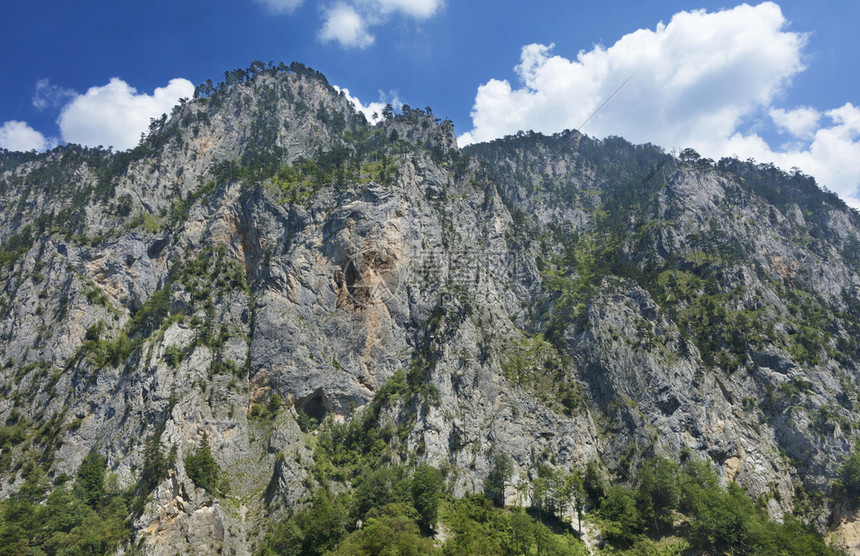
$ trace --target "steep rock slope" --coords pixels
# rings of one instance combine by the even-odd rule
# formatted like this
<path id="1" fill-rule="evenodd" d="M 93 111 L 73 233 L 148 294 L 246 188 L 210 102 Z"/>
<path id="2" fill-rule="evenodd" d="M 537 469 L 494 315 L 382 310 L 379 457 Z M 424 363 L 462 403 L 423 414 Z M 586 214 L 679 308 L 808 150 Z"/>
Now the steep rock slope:
<path id="1" fill-rule="evenodd" d="M 449 490 L 457 495 L 482 490 L 500 450 L 511 458 L 514 477 L 505 494 L 519 499 L 541 463 L 567 469 L 598 460 L 619 480 L 630 480 L 638 460 L 658 454 L 677 459 L 695 453 L 712 460 L 723 475 L 764 499 L 775 517 L 801 504 L 823 528 L 829 508 L 813 495 L 824 492 L 856 435 L 860 217 L 802 176 L 732 159 L 713 163 L 686 151 L 680 158 L 614 138 L 601 142 L 570 133 L 547 137 L 528 133 L 458 151 L 451 125 L 413 108 L 372 127 L 317 72 L 295 66 L 257 70 L 181 104 L 132 151 L 119 153 L 68 146 L 40 155 L 4 152 L 0 174 L 0 198 L 3 202 L 0 415 L 5 421 L 0 490 L 6 497 L 19 489 L 35 465 L 53 479 L 72 474 L 90 451 L 103 453 L 120 486 L 135 486 L 134 542 L 149 553 L 248 552 L 265 529 L 265 520 L 302 504 L 317 480 L 311 420 L 350 420 L 373 409 L 390 461 L 424 461 L 445 471 Z M 207 445 L 230 489 L 201 489 L 190 476 L 186 461 Z"/>
<path id="2" fill-rule="evenodd" d="M 716 164 L 687 150 L 678 160 L 648 146 L 632 147 L 613 137 L 600 144 L 567 133 L 550 138 L 524 135 L 470 148 L 468 152 L 485 161 L 509 204 L 561 238 L 564 251 L 550 257 L 544 276 L 551 301 L 542 318 L 552 334 L 561 334 L 574 360 L 582 361 L 580 375 L 613 430 L 621 434 L 610 453 L 640 452 L 656 445 L 677 454 L 686 447 L 707 451 L 730 479 L 737 479 L 757 495 L 779 492 L 783 510 L 790 508 L 797 487 L 824 489 L 841 456 L 851 448 L 857 399 L 857 215 L 801 174 L 786 175 L 770 166 L 725 159 Z M 591 292 L 582 286 L 600 279 L 603 286 Z M 553 319 L 573 316 L 574 326 Z"/>

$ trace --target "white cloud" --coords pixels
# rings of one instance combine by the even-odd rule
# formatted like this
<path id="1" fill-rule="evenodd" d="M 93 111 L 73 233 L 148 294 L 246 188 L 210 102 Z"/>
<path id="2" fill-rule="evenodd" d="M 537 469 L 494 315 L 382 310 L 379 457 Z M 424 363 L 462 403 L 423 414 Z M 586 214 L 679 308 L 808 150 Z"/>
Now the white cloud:
<path id="1" fill-rule="evenodd" d="M 346 48 L 353 47 L 364 48 L 373 43 L 375 37 L 367 32 L 365 21 L 352 6 L 345 4 L 338 4 L 325 10 L 323 26 L 319 33 L 319 38 L 324 42 L 335 40 L 342 46 Z"/>
<path id="2" fill-rule="evenodd" d="M 47 138 L 41 133 L 32 128 L 25 122 L 12 120 L 4 123 L 0 128 L 0 148 L 7 149 L 13 151 L 26 151 L 35 150 L 40 151 L 52 148 L 57 145 L 56 140 Z"/>
<path id="3" fill-rule="evenodd" d="M 371 4 L 376 4 L 377 9 L 385 14 L 398 11 L 406 15 L 419 19 L 425 19 L 435 15 L 436 12 L 442 8 L 444 4 L 443 0 L 377 0 Z"/>
<path id="4" fill-rule="evenodd" d="M 785 131 L 796 137 L 808 139 L 812 137 L 818 127 L 818 123 L 821 117 L 820 112 L 810 107 L 800 107 L 792 110 L 787 110 L 780 108 L 773 108 L 769 110 L 769 114 L 774 122 L 780 130 Z"/>
<path id="5" fill-rule="evenodd" d="M 461 145 L 488 140 L 527 129 L 549 133 L 580 126 L 632 74 L 630 81 L 587 125 L 584 131 L 595 136 L 620 135 L 634 142 L 652 142 L 668 148 L 689 146 L 712 158 L 735 155 L 774 162 L 788 169 L 796 165 L 847 199 L 855 194 L 860 178 L 860 165 L 833 167 L 856 153 L 857 108 L 850 105 L 824 113 L 833 122 L 829 127 L 819 128 L 820 114 L 812 108 L 779 109 L 773 105 L 790 84 L 791 78 L 805 69 L 802 56 L 807 36 L 786 30 L 787 23 L 778 5 L 767 2 L 754 6 L 744 5 L 710 14 L 703 10 L 676 13 L 668 24 L 659 23 L 654 30 L 642 29 L 626 35 L 609 47 L 597 46 L 570 59 L 552 54 L 553 45 L 532 44 L 522 48 L 520 63 L 515 69 L 522 85 L 515 89 L 507 80 L 492 79 L 478 88 L 472 112 L 473 129 L 459 137 Z M 743 125 L 768 113 L 773 123 L 800 139 L 812 140 L 807 149 L 795 146 L 778 153 L 752 131 L 742 133 Z"/>
<path id="6" fill-rule="evenodd" d="M 825 112 L 824 116 L 830 120 L 829 125 L 819 127 L 814 133 L 808 147 L 783 150 L 774 150 L 760 137 L 754 134 L 746 135 L 739 133 L 734 134 L 722 145 L 714 145 L 722 151 L 719 156 L 726 156 L 735 153 L 742 157 L 752 157 L 761 161 L 772 162 L 785 169 L 797 167 L 806 173 L 815 177 L 819 183 L 834 191 L 851 206 L 860 209 L 860 169 L 856 163 L 860 158 L 860 109 L 847 102 L 842 107 Z"/>
<path id="7" fill-rule="evenodd" d="M 257 0 L 258 3 L 264 5 L 271 11 L 275 13 L 282 13 L 286 12 L 288 13 L 293 11 L 302 4 L 304 0 Z"/>
<path id="8" fill-rule="evenodd" d="M 565 127 L 575 128 L 632 73 L 636 74 L 622 92 L 589 123 L 589 132 L 601 135 L 618 132 L 635 141 L 655 141 L 670 145 L 676 140 L 696 137 L 705 131 L 726 136 L 735 129 L 741 117 L 760 106 L 768 104 L 791 76 L 803 68 L 800 57 L 804 39 L 802 35 L 782 31 L 785 21 L 778 6 L 767 2 L 756 7 L 745 6 L 710 14 L 702 10 L 677 13 L 667 25 L 659 24 L 655 30 L 639 30 L 623 37 L 608 49 L 601 46 L 580 52 L 575 60 L 551 55 L 552 46 L 533 44 L 522 48 L 521 63 L 515 70 L 525 86 L 514 90 L 507 81 L 492 80 L 479 88 L 472 115 L 474 127 L 470 135 L 476 140 L 486 140 L 523 129 L 553 132 Z"/>
<path id="9" fill-rule="evenodd" d="M 369 27 L 383 25 L 396 13 L 419 20 L 430 18 L 444 7 L 444 0 L 353 0 L 349 2 L 340 2 L 323 9 L 323 26 L 317 36 L 324 42 L 336 41 L 344 48 L 364 48 L 372 44 L 376 38 L 369 31 Z"/>
<path id="10" fill-rule="evenodd" d="M 137 146 L 141 132 L 148 132 L 150 119 L 159 117 L 164 113 L 170 113 L 173 106 L 183 97 L 189 98 L 193 95 L 194 87 L 190 81 L 179 78 L 170 80 L 166 87 L 156 88 L 152 95 L 141 93 L 119 78 L 112 78 L 107 85 L 91 88 L 83 95 L 78 96 L 64 107 L 58 120 L 63 141 L 90 146 L 112 146 L 120 151 Z"/>
<path id="11" fill-rule="evenodd" d="M 359 112 L 363 113 L 368 121 L 372 124 L 378 123 L 382 118 L 382 112 L 387 104 L 391 104 L 394 110 L 398 110 L 402 107 L 402 103 L 399 98 L 396 91 L 391 91 L 387 96 L 383 91 L 379 91 L 379 102 L 371 102 L 364 106 L 359 99 L 351 95 L 348 89 L 333 85 L 336 90 L 343 93 L 347 99 Z"/>
<path id="12" fill-rule="evenodd" d="M 32 104 L 37 110 L 42 111 L 49 108 L 58 108 L 78 94 L 73 90 L 64 88 L 52 84 L 48 78 L 37 81 L 35 91 L 32 100 Z"/>
<path id="13" fill-rule="evenodd" d="M 345 88 L 341 88 L 336 85 L 333 86 L 337 91 L 342 92 L 350 103 L 354 106 L 356 110 L 362 113 L 370 123 L 374 124 L 380 121 L 382 111 L 385 105 L 385 102 L 372 102 L 365 106 L 361 102 L 358 98 L 350 95 L 349 89 Z"/>

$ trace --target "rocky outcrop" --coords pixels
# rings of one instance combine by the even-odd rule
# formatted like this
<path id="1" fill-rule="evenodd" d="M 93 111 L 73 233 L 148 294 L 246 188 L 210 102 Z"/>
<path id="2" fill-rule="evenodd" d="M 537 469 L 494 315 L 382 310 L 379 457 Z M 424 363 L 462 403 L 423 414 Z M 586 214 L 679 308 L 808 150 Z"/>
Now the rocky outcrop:
<path id="1" fill-rule="evenodd" d="M 851 510 L 851 505 L 849 500 L 842 499 L 834 507 L 832 522 L 827 537 L 828 544 L 838 550 L 841 550 L 848 554 L 855 554 L 860 553 L 860 516 L 857 508 Z"/>
<path id="2" fill-rule="evenodd" d="M 303 503 L 313 483 L 313 434 L 299 428 L 303 418 L 349 421 L 362 413 L 388 379 L 405 374 L 422 394 L 393 400 L 379 410 L 380 425 L 395 424 L 392 457 L 445 468 L 449 489 L 456 495 L 482 490 L 499 450 L 514 466 L 508 500 L 528 501 L 514 484 L 528 484 L 541 464 L 570 469 L 598 459 L 620 481 L 633 480 L 637 462 L 653 455 L 709 458 L 726 480 L 741 483 L 779 517 L 808 491 L 824 492 L 856 434 L 858 305 L 856 299 L 860 218 L 805 180 L 733 160 L 714 165 L 675 158 L 655 148 L 577 136 L 521 135 L 459 152 L 451 125 L 419 110 L 370 126 L 318 74 L 274 70 L 183 105 L 135 151 L 116 154 L 65 147 L 40 156 L 7 155 L 0 166 L 0 197 L 3 201 L 0 417 L 30 430 L 27 442 L 3 445 L 0 493 L 7 497 L 22 484 L 17 462 L 38 457 L 51 477 L 72 473 L 91 449 L 103 453 L 121 485 L 142 485 L 149 497 L 135 520 L 135 543 L 147 553 L 248 553 L 269 519 Z M 194 485 L 183 462 L 206 442 L 230 489 L 212 494 Z M 168 463 L 164 473 L 146 477 L 156 457 Z M 823 528 L 829 509 L 825 503 L 810 518 Z M 57 426 L 36 436 L 47 421 Z"/>

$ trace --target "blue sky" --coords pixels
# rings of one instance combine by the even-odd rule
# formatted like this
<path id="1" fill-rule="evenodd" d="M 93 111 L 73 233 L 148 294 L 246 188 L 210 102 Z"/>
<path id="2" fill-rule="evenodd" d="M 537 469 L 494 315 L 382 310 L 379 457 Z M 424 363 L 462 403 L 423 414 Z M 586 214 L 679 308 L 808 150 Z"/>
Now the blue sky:
<path id="1" fill-rule="evenodd" d="M 323 72 L 332 83 L 345 88 L 371 115 L 378 102 L 398 101 L 419 107 L 431 106 L 437 116 L 452 119 L 462 145 L 530 128 L 549 133 L 577 126 L 623 82 L 633 77 L 582 131 L 594 136 L 621 135 L 635 142 L 652 142 L 669 149 L 691 146 L 710 157 L 735 155 L 802 169 L 855 206 L 860 206 L 860 101 L 858 68 L 860 3 L 846 0 L 823 3 L 788 1 L 745 5 L 706 1 L 560 1 L 456 0 L 156 0 L 147 2 L 80 0 L 76 2 L 35 0 L 6 2 L 0 32 L 0 148 L 39 150 L 67 142 L 128 148 L 150 121 L 206 79 L 220 80 L 225 70 L 248 66 L 252 60 L 299 61 Z"/>

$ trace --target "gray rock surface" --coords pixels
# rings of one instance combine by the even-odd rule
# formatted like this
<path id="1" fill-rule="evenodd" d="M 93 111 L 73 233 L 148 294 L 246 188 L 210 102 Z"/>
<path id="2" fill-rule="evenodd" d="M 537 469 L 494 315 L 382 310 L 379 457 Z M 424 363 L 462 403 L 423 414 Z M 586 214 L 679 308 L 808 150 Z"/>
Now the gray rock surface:
<path id="1" fill-rule="evenodd" d="M 766 502 L 774 517 L 789 512 L 805 490 L 826 492 L 841 458 L 857 438 L 857 349 L 859 217 L 841 204 L 821 202 L 813 193 L 777 204 L 749 171 L 681 162 L 654 148 L 580 137 L 549 157 L 564 136 L 521 135 L 459 153 L 451 124 L 417 112 L 370 126 L 323 79 L 307 73 L 260 75 L 212 97 L 185 103 L 134 152 L 112 155 L 66 147 L 24 161 L 8 156 L 0 166 L 4 253 L 21 244 L 20 254 L 2 266 L 0 305 L 0 418 L 21 417 L 33 431 L 52 417 L 62 424 L 53 437 L 49 475 L 71 474 L 91 449 L 104 453 L 123 486 L 140 482 L 148 441 L 176 457 L 135 521 L 135 543 L 146 553 L 249 553 L 270 520 L 303 503 L 312 484 L 313 451 L 297 423 L 297 408 L 314 417 L 349 420 L 371 401 L 382 384 L 399 371 L 417 369 L 435 396 L 396 401 L 379 418 L 405 426 L 405 437 L 393 439 L 396 457 L 446 468 L 449 490 L 458 495 L 482 490 L 495 451 L 503 450 L 514 464 L 514 478 L 532 479 L 540 462 L 567 469 L 600 459 L 618 481 L 632 480 L 638 460 L 655 455 L 709 457 L 726 481 L 737 481 Z M 295 167 L 333 152 L 348 152 L 360 170 L 344 177 L 336 166 L 305 196 L 275 177 L 257 179 L 252 171 L 266 164 Z M 735 333 L 750 336 L 703 353 L 696 305 L 705 293 L 718 301 Z M 195 487 L 182 462 L 206 441 L 231 488 L 218 496 Z M 612 252 L 618 265 L 585 275 L 588 256 L 607 257 L 597 247 L 613 225 L 625 233 Z M 590 276 L 592 294 L 568 305 L 556 282 L 570 284 Z M 23 482 L 17 467 L 0 468 L 0 495 L 10 496 Z M 2 448 L 10 463 L 32 457 L 37 441 Z M 813 331 L 818 348 L 802 344 L 813 317 L 828 327 Z M 557 263 L 578 240 L 574 267 Z M 824 504 L 811 519 L 824 528 L 829 509 Z M 263 414 L 275 394 L 283 402 L 278 412 Z"/>

